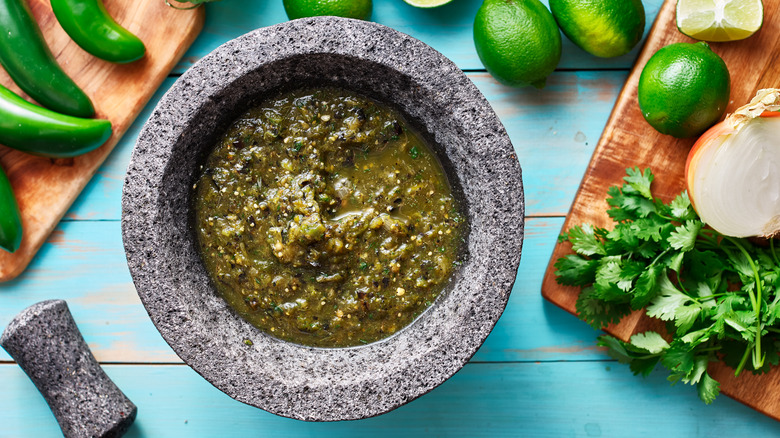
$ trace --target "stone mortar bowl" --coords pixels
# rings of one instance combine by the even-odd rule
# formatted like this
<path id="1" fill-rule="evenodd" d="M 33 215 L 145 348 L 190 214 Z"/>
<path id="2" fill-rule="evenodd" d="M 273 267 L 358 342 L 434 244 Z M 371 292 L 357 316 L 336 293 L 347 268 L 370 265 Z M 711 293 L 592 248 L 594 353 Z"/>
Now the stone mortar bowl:
<path id="1" fill-rule="evenodd" d="M 430 391 L 458 371 L 481 346 L 505 308 L 519 265 L 524 229 L 524 202 L 520 167 L 507 133 L 484 97 L 456 65 L 421 41 L 375 23 L 330 17 L 297 20 L 251 32 L 217 48 L 189 69 L 161 100 L 141 132 L 131 159 L 123 191 L 122 233 L 128 263 L 136 288 L 154 324 L 176 353 L 197 372 L 223 392 L 240 401 L 286 417 L 315 421 L 328 421 L 365 418 L 388 412 Z M 333 85 L 358 92 L 395 107 L 427 138 L 443 165 L 469 223 L 464 249 L 467 258 L 445 290 L 428 310 L 407 327 L 385 340 L 359 347 L 326 349 L 301 346 L 269 337 L 236 314 L 213 288 L 196 248 L 191 209 L 192 188 L 205 157 L 228 126 L 240 114 L 266 96 L 285 90 L 318 85 Z"/>

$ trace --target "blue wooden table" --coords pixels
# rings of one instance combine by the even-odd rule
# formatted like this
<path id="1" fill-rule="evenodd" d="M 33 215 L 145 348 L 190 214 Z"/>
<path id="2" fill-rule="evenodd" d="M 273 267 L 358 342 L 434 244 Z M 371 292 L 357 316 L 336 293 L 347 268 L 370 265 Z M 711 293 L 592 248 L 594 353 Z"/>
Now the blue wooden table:
<path id="1" fill-rule="evenodd" d="M 120 197 L 125 170 L 139 130 L 162 95 L 189 65 L 222 43 L 251 30 L 287 20 L 280 0 L 226 0 L 207 6 L 207 21 L 202 34 L 154 97 L 67 214 L 24 274 L 12 282 L 0 284 L 0 329 L 20 310 L 43 299 L 65 298 L 88 344 L 109 375 L 140 408 L 137 420 L 129 432 L 129 437 L 318 436 L 411 436 L 646 437 L 780 436 L 780 424 L 724 396 L 708 407 L 699 401 L 693 388 L 682 384 L 671 388 L 660 370 L 645 379 L 633 376 L 626 366 L 616 363 L 594 345 L 598 332 L 541 298 L 540 290 L 543 274 L 575 192 L 638 51 L 610 61 L 589 56 L 564 39 L 563 59 L 543 90 L 499 86 L 484 70 L 472 45 L 472 22 L 481 0 L 458 0 L 435 10 L 418 10 L 398 0 L 375 0 L 373 20 L 421 39 L 456 62 L 487 97 L 508 130 L 523 169 L 526 200 L 526 238 L 517 279 L 506 311 L 481 349 L 459 373 L 430 393 L 388 414 L 358 422 L 308 423 L 282 418 L 239 403 L 220 392 L 181 362 L 156 331 L 135 293 L 125 262 L 120 233 Z M 4 351 L 0 350 L 0 437 L 45 437 L 61 435 L 56 421 L 32 383 Z M 649 29 L 663 1 L 644 0 Z"/>

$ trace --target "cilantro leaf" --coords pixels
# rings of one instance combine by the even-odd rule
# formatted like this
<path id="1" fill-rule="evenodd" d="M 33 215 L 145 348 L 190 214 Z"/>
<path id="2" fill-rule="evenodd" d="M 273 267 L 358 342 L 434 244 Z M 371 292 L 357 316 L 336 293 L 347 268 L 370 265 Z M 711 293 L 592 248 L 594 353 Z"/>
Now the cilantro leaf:
<path id="1" fill-rule="evenodd" d="M 742 252 L 738 251 L 734 251 L 728 248 L 723 247 L 723 251 L 726 253 L 728 261 L 733 270 L 738 273 L 744 277 L 751 277 L 753 274 L 753 272 L 748 259 Z"/>
<path id="2" fill-rule="evenodd" d="M 684 225 L 681 225 L 674 230 L 668 240 L 669 244 L 675 249 L 685 252 L 692 250 L 698 235 L 699 230 L 702 228 L 703 224 L 701 221 L 688 220 Z"/>
<path id="3" fill-rule="evenodd" d="M 689 344 L 693 344 L 694 346 L 709 340 L 709 335 L 713 328 L 711 327 L 706 328 L 687 333 L 686 335 L 679 338 L 682 342 Z"/>
<path id="4" fill-rule="evenodd" d="M 698 217 L 692 207 L 687 191 L 684 191 L 679 195 L 669 204 L 670 210 L 670 214 L 676 219 L 681 222 L 684 222 L 689 220 L 693 220 Z"/>
<path id="5" fill-rule="evenodd" d="M 626 201 L 626 198 L 617 186 L 613 186 L 608 189 L 607 203 L 611 208 L 607 209 L 607 213 L 614 221 L 619 223 L 625 221 L 629 221 L 637 219 L 638 217 L 632 210 L 628 210 L 623 207 Z"/>
<path id="6" fill-rule="evenodd" d="M 686 375 L 694 369 L 695 361 L 693 350 L 687 347 L 686 344 L 682 343 L 673 342 L 671 346 L 662 354 L 661 362 L 666 368 L 680 373 Z"/>
<path id="7" fill-rule="evenodd" d="M 777 294 L 775 300 L 769 305 L 767 307 L 765 314 L 766 325 L 774 325 L 776 321 L 780 318 L 780 301 L 776 298 L 780 298 L 780 294 Z"/>
<path id="8" fill-rule="evenodd" d="M 691 301 L 691 298 L 679 291 L 671 282 L 667 276 L 662 276 L 659 282 L 659 293 L 650 303 L 646 309 L 649 316 L 661 319 L 661 320 L 670 321 L 674 319 L 678 308 Z"/>
<path id="9" fill-rule="evenodd" d="M 676 253 L 664 259 L 664 265 L 668 266 L 671 269 L 675 272 L 679 273 L 681 268 L 685 253 L 679 252 L 681 253 Z"/>
<path id="10" fill-rule="evenodd" d="M 686 253 L 686 262 L 689 266 L 688 275 L 691 280 L 702 281 L 710 278 L 721 273 L 725 269 L 726 263 L 714 251 L 694 249 Z"/>
<path id="11" fill-rule="evenodd" d="M 592 285 L 593 292 L 593 296 L 607 303 L 617 303 L 626 304 L 630 302 L 631 296 L 625 291 L 619 288 L 617 283 L 609 282 L 599 282 L 598 281 Z"/>
<path id="12" fill-rule="evenodd" d="M 662 275 L 665 277 L 666 271 L 656 265 L 650 265 L 639 277 L 633 291 L 633 297 L 630 303 L 633 309 L 639 309 L 646 306 L 652 299 L 654 299 L 658 291 L 657 286 L 656 288 L 658 275 Z"/>
<path id="13" fill-rule="evenodd" d="M 596 329 L 600 329 L 614 323 L 618 322 L 631 311 L 630 307 L 624 303 L 614 303 L 606 302 L 598 298 L 595 289 L 591 287 L 582 290 L 575 305 L 579 317 Z"/>
<path id="14" fill-rule="evenodd" d="M 644 218 L 656 212 L 656 207 L 653 202 L 641 197 L 635 196 L 623 196 L 620 208 L 625 211 L 630 212 L 638 218 Z M 610 215 L 613 218 L 614 220 L 614 216 Z"/>
<path id="15" fill-rule="evenodd" d="M 678 307 L 675 312 L 674 321 L 677 328 L 677 333 L 682 334 L 686 333 L 692 327 L 702 310 L 701 304 L 696 303 Z"/>
<path id="16" fill-rule="evenodd" d="M 610 258 L 608 259 L 603 259 L 603 261 L 596 271 L 595 282 L 600 285 L 606 287 L 613 284 L 617 286 L 622 270 L 619 261 L 615 259 Z"/>
<path id="17" fill-rule="evenodd" d="M 645 350 L 652 354 L 657 354 L 669 348 L 671 346 L 657 332 L 649 331 L 648 332 L 640 333 L 631 336 L 630 341 L 631 345 Z"/>
<path id="18" fill-rule="evenodd" d="M 607 354 L 616 359 L 621 363 L 628 364 L 634 375 L 642 375 L 646 377 L 655 367 L 660 359 L 660 355 L 656 354 L 649 354 L 642 349 L 633 346 L 613 337 L 605 335 L 598 338 L 598 346 L 607 347 Z"/>
<path id="19" fill-rule="evenodd" d="M 624 252 L 633 252 L 639 245 L 640 241 L 632 227 L 630 222 L 626 222 L 616 224 L 615 228 L 607 234 L 607 240 L 605 243 L 605 248 L 608 254 L 614 254 Z"/>
<path id="20" fill-rule="evenodd" d="M 660 355 L 654 355 L 649 357 L 635 358 L 629 365 L 630 369 L 634 375 L 641 375 L 646 378 L 653 370 L 656 366 L 660 360 Z"/>
<path id="21" fill-rule="evenodd" d="M 696 293 L 699 298 L 699 302 L 702 306 L 703 309 L 710 309 L 716 307 L 716 301 L 711 287 L 708 282 L 698 282 L 694 289 Z"/>
<path id="22" fill-rule="evenodd" d="M 621 290 L 628 292 L 633 288 L 634 280 L 636 280 L 646 269 L 645 263 L 632 260 L 628 260 L 622 263 L 620 274 L 618 278 L 617 285 Z"/>
<path id="23" fill-rule="evenodd" d="M 737 332 L 742 338 L 748 342 L 753 342 L 755 338 L 755 332 L 754 328 L 755 320 L 755 314 L 751 311 L 733 311 L 723 315 L 723 320 L 726 324 Z"/>
<path id="24" fill-rule="evenodd" d="M 658 244 L 654 242 L 644 242 L 636 248 L 635 253 L 641 257 L 648 259 L 652 259 L 660 252 L 660 248 Z"/>
<path id="25" fill-rule="evenodd" d="M 607 347 L 607 354 L 614 359 L 621 363 L 625 364 L 629 363 L 634 359 L 625 347 L 626 344 L 622 341 L 614 337 L 607 335 L 602 335 L 597 340 L 597 346 Z"/>
<path id="26" fill-rule="evenodd" d="M 640 192 L 628 185 L 624 185 L 622 188 L 612 187 L 608 190 L 609 197 L 607 199 L 607 203 L 611 208 L 607 210 L 607 214 L 616 222 L 631 220 L 635 220 L 642 217 L 646 217 L 653 213 L 657 213 L 657 206 L 653 201 L 644 197 Z"/>
<path id="27" fill-rule="evenodd" d="M 582 255 L 591 256 L 596 254 L 601 255 L 607 255 L 603 244 L 596 236 L 596 228 L 588 224 L 580 226 L 576 226 L 568 231 L 568 240 L 572 243 L 572 247 L 575 252 Z"/>
<path id="28" fill-rule="evenodd" d="M 697 392 L 700 399 L 706 404 L 712 403 L 720 392 L 720 384 L 715 380 L 707 373 L 705 372 L 702 378 L 699 382 L 697 386 Z"/>
<path id="29" fill-rule="evenodd" d="M 650 169 L 645 169 L 644 173 L 637 167 L 627 169 L 627 175 L 624 179 L 629 185 L 641 194 L 641 195 L 649 200 L 654 200 L 650 190 L 650 187 L 654 177 Z"/>
<path id="30" fill-rule="evenodd" d="M 724 315 L 739 309 L 745 308 L 746 301 L 744 297 L 740 296 L 735 293 L 731 293 L 724 296 L 720 302 L 717 307 L 717 311 L 716 315 L 718 319 L 722 319 Z"/>
<path id="31" fill-rule="evenodd" d="M 673 229 L 673 225 L 659 217 L 639 218 L 631 224 L 631 228 L 635 233 L 638 238 L 647 241 L 659 242 L 664 239 L 664 235 Z"/>
<path id="32" fill-rule="evenodd" d="M 577 255 L 571 254 L 558 259 L 554 265 L 556 269 L 555 273 L 557 282 L 564 285 L 573 286 L 584 286 L 594 282 L 596 270 L 599 264 L 598 260 L 589 260 Z"/>
<path id="33" fill-rule="evenodd" d="M 696 384 L 700 381 L 702 377 L 706 372 L 709 361 L 709 355 L 699 355 L 696 356 L 693 370 L 687 375 L 682 378 L 683 382 L 687 384 Z"/>

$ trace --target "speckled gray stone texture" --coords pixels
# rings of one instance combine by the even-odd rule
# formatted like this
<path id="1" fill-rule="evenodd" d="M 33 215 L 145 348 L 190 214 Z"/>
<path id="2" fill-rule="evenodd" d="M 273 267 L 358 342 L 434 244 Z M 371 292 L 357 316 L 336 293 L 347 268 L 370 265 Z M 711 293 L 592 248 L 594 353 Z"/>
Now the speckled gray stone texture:
<path id="1" fill-rule="evenodd" d="M 37 303 L 24 310 L 9 323 L 0 338 L 0 343 L 28 375 L 45 398 L 56 418 L 66 438 L 121 437 L 134 421 L 138 409 L 122 392 L 105 373 L 93 356 L 78 329 L 65 301 L 61 300 L 49 300 Z"/>
<path id="2" fill-rule="evenodd" d="M 140 296 L 156 327 L 176 352 L 191 367 L 218 388 L 237 400 L 283 416 L 306 420 L 326 421 L 364 418 L 387 412 L 430 391 L 458 371 L 476 352 L 503 312 L 516 276 L 523 238 L 524 206 L 520 166 L 506 132 L 485 98 L 457 66 L 424 43 L 379 24 L 332 17 L 319 17 L 293 21 L 255 31 L 224 44 L 190 68 L 163 97 L 141 133 L 130 162 L 123 192 L 122 232 L 129 268 Z M 386 340 L 364 346 L 339 349 L 317 349 L 283 342 L 266 335 L 235 314 L 213 289 L 195 247 L 191 219 L 191 192 L 200 164 L 229 124 L 251 105 L 281 90 L 321 85 L 338 86 L 365 94 L 398 108 L 429 141 L 440 158 L 468 217 L 467 259 L 439 299 L 411 325 Z"/>

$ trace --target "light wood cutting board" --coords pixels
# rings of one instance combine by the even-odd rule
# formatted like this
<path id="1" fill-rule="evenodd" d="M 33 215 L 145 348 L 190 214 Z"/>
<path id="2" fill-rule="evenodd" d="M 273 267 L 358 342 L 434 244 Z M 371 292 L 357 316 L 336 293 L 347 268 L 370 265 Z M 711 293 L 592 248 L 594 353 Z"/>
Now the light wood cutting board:
<path id="1" fill-rule="evenodd" d="M 640 74 L 647 61 L 659 49 L 675 42 L 694 42 L 677 30 L 675 22 L 676 0 L 667 0 L 660 10 L 654 25 L 610 117 L 592 158 L 563 227 L 564 231 L 582 223 L 590 223 L 600 227 L 612 228 L 612 221 L 607 215 L 606 193 L 609 186 L 621 184 L 627 167 L 651 168 L 656 177 L 653 184 L 654 194 L 667 202 L 684 189 L 684 163 L 694 139 L 680 140 L 659 133 L 647 124 L 640 112 L 637 102 L 637 87 Z M 756 34 L 743 41 L 711 44 L 712 49 L 725 60 L 731 75 L 731 97 L 727 113 L 749 102 L 759 88 L 780 88 L 780 1 L 764 1 L 765 15 L 763 28 Z M 712 364 L 709 371 L 713 377 L 721 383 L 723 393 L 780 421 L 780 368 L 764 376 L 755 376 L 747 371 L 735 379 L 733 370 L 721 364 Z M 569 243 L 556 246 L 544 277 L 542 291 L 544 297 L 567 311 L 576 314 L 575 303 L 580 289 L 556 284 L 553 265 L 557 259 L 572 252 Z M 636 312 L 606 331 L 626 341 L 634 333 L 662 327 L 659 321 L 649 318 L 642 312 Z"/>
<path id="2" fill-rule="evenodd" d="M 0 146 L 0 163 L 8 175 L 20 206 L 24 231 L 21 247 L 13 254 L 0 250 L 0 282 L 10 280 L 22 272 L 45 240 L 171 70 L 195 39 L 203 26 L 205 14 L 203 6 L 192 10 L 177 10 L 165 5 L 164 0 L 105 0 L 105 6 L 115 20 L 140 38 L 145 44 L 147 52 L 144 58 L 131 64 L 119 65 L 100 60 L 86 53 L 71 40 L 56 20 L 48 0 L 27 0 L 52 52 L 65 71 L 92 99 L 98 118 L 108 118 L 113 124 L 113 134 L 106 144 L 87 154 L 71 159 L 55 160 L 35 157 Z M 26 98 L 4 71 L 0 67 L 0 83 Z"/>

